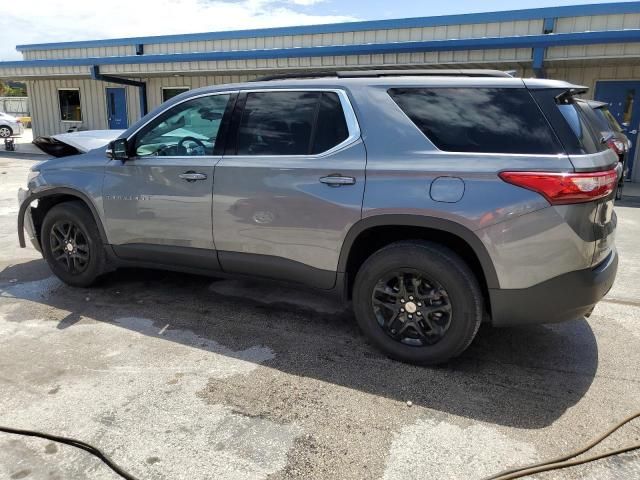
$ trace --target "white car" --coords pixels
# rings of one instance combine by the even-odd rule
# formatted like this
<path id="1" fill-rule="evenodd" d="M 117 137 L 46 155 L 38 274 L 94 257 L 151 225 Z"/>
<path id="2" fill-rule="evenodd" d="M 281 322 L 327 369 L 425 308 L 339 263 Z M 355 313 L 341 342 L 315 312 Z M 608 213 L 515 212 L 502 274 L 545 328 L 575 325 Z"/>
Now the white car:
<path id="1" fill-rule="evenodd" d="M 13 136 L 21 136 L 24 132 L 24 127 L 21 121 L 16 118 L 16 117 L 0 112 L 0 138 L 7 138 Z"/>

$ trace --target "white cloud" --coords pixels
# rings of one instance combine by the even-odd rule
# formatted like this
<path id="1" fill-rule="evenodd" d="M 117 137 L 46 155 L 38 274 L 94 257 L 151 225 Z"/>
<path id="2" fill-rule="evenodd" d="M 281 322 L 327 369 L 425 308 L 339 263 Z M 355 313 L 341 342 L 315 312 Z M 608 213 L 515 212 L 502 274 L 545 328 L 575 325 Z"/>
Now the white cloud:
<path id="1" fill-rule="evenodd" d="M 189 33 L 339 22 L 355 20 L 351 17 L 339 15 L 316 13 L 319 9 L 317 5 L 311 13 L 308 7 L 324 0 L 122 0 L 30 0 L 25 4 L 15 5 L 4 10 L 0 18 L 0 60 L 11 60 L 20 59 L 21 55 L 15 51 L 15 45 L 24 44 L 138 36 Z"/>

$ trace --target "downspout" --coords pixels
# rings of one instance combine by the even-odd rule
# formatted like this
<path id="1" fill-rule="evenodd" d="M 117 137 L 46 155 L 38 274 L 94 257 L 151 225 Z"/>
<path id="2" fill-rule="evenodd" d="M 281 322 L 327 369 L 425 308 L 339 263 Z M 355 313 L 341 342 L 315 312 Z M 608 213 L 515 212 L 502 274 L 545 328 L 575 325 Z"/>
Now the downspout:
<path id="1" fill-rule="evenodd" d="M 125 78 L 108 75 L 104 75 L 99 72 L 99 66 L 95 65 L 90 67 L 91 79 L 108 82 L 138 87 L 139 91 L 140 110 L 142 117 L 148 113 L 147 102 L 146 82 L 133 80 Z"/>
<path id="2" fill-rule="evenodd" d="M 546 73 L 544 65 L 544 61 L 546 53 L 546 47 L 534 47 L 532 54 L 532 65 L 534 73 L 537 78 L 546 78 Z M 553 34 L 555 29 L 556 19 L 554 18 L 545 18 L 543 24 L 543 34 Z"/>

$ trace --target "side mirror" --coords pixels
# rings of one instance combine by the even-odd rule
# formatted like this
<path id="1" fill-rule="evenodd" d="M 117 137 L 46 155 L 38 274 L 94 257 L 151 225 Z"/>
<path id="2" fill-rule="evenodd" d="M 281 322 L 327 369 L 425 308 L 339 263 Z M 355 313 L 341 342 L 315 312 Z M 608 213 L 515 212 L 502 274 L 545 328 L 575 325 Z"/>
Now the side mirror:
<path id="1" fill-rule="evenodd" d="M 123 138 L 121 139 L 117 139 L 109 143 L 106 153 L 109 158 L 124 161 L 129 158 L 128 153 L 128 148 L 127 139 Z"/>

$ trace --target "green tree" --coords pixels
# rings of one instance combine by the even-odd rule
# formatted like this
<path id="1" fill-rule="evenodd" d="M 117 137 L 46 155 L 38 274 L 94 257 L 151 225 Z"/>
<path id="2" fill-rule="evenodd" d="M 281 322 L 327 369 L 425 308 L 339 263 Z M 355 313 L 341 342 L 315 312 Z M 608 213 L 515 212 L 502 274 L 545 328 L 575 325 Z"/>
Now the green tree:
<path id="1" fill-rule="evenodd" d="M 6 82 L 0 81 L 0 96 L 27 96 L 26 89 L 25 85 L 17 82 L 13 82 L 13 85 Z"/>

